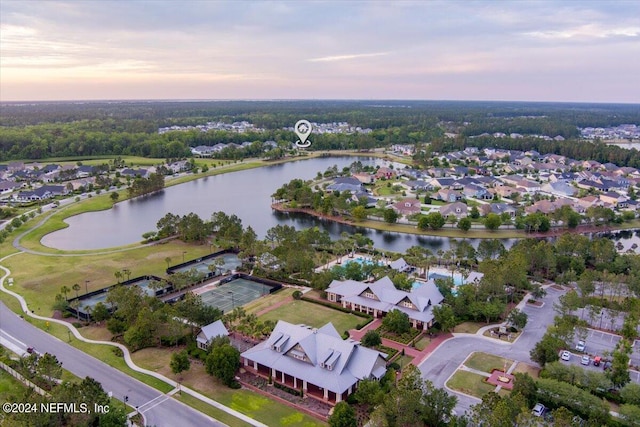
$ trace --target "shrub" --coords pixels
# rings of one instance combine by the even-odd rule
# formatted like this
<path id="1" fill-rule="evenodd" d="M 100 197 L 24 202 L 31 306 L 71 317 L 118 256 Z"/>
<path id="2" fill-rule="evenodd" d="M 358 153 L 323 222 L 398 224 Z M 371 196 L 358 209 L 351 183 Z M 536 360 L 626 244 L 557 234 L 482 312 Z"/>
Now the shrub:
<path id="1" fill-rule="evenodd" d="M 299 300 L 301 299 L 303 294 L 302 293 L 300 290 L 297 290 L 293 292 L 292 296 L 295 300 Z"/>

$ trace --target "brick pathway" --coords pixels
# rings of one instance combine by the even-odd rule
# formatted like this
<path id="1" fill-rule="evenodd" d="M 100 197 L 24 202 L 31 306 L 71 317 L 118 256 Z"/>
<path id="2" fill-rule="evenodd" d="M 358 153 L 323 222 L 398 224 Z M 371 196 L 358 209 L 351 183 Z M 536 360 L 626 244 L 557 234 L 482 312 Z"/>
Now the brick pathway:
<path id="1" fill-rule="evenodd" d="M 443 342 L 454 336 L 450 333 L 441 333 L 430 339 L 430 343 L 421 351 L 398 342 L 390 340 L 386 338 L 382 338 L 382 345 L 395 349 L 400 352 L 404 349 L 406 355 L 413 357 L 412 364 L 417 366 Z M 382 319 L 374 319 L 372 322 L 360 330 L 353 329 L 349 331 L 350 337 L 355 340 L 360 341 L 367 331 L 376 329 L 382 325 Z"/>

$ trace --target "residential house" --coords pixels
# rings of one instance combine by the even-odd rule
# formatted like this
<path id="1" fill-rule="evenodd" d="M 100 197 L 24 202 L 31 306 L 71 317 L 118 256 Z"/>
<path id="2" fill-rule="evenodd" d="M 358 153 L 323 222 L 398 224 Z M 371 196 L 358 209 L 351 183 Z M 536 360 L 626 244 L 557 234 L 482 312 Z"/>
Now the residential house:
<path id="1" fill-rule="evenodd" d="M 0 181 L 0 194 L 6 194 L 11 192 L 23 186 L 23 185 L 24 184 L 11 181 Z"/>
<path id="2" fill-rule="evenodd" d="M 462 194 L 467 198 L 473 198 L 487 200 L 491 200 L 492 196 L 486 189 L 480 186 L 471 184 L 465 186 L 462 190 Z"/>
<path id="3" fill-rule="evenodd" d="M 479 206 L 479 210 L 482 214 L 484 216 L 488 215 L 489 213 L 493 213 L 498 215 L 502 215 L 504 213 L 508 214 L 512 218 L 516 217 L 517 212 L 516 208 L 508 204 L 504 203 L 491 203 L 489 204 L 484 204 Z"/>
<path id="4" fill-rule="evenodd" d="M 532 205 L 525 208 L 525 212 L 528 214 L 539 212 L 545 214 L 549 214 L 554 212 L 562 206 L 567 205 L 571 206 L 572 202 L 567 199 L 558 199 L 553 202 L 549 200 L 541 200 L 537 202 Z"/>
<path id="5" fill-rule="evenodd" d="M 523 191 L 516 189 L 518 188 L 507 186 L 499 186 L 490 190 L 494 192 L 497 194 L 502 198 L 510 198 L 516 193 L 521 194 L 522 192 Z"/>
<path id="6" fill-rule="evenodd" d="M 435 188 L 448 188 L 454 185 L 456 181 L 454 178 L 448 177 L 445 177 L 441 178 L 434 178 L 429 181 L 430 185 Z"/>
<path id="7" fill-rule="evenodd" d="M 61 195 L 67 194 L 67 189 L 63 186 L 45 185 L 36 189 L 28 191 L 22 191 L 17 194 L 16 199 L 23 201 L 33 201 L 42 200 L 50 198 Z"/>
<path id="8" fill-rule="evenodd" d="M 208 146 L 196 146 L 198 147 L 193 147 L 190 149 L 191 151 L 194 156 L 203 157 L 211 157 L 215 151 L 214 147 Z"/>
<path id="9" fill-rule="evenodd" d="M 221 320 L 218 320 L 214 322 L 202 327 L 196 338 L 197 347 L 203 350 L 208 350 L 211 344 L 212 340 L 218 337 L 225 337 L 229 335 L 228 331 Z"/>
<path id="10" fill-rule="evenodd" d="M 351 176 L 361 182 L 363 184 L 373 184 L 375 181 L 375 175 L 369 173 L 363 172 L 359 173 L 355 173 Z"/>
<path id="11" fill-rule="evenodd" d="M 380 380 L 386 372 L 386 355 L 375 350 L 364 347 L 358 342 L 351 339 L 343 340 L 333 325 L 329 323 L 318 329 L 312 328 L 305 325 L 296 325 L 280 320 L 268 339 L 241 354 L 241 362 L 245 370 L 266 378 L 295 390 L 302 390 L 303 395 L 333 404 L 343 401 L 355 391 L 360 381 L 367 379 Z"/>
<path id="12" fill-rule="evenodd" d="M 358 192 L 352 193 L 351 200 L 356 203 L 360 203 L 363 199 L 366 199 L 366 203 L 365 207 L 375 207 L 378 201 L 379 200 L 373 197 L 368 193 L 364 191 L 360 191 L 362 192 Z"/>
<path id="13" fill-rule="evenodd" d="M 329 185 L 327 188 L 328 191 L 336 192 L 334 191 L 342 192 L 346 191 L 354 193 L 357 192 L 365 192 L 364 188 L 362 184 L 358 179 L 350 177 L 339 177 L 334 180 L 333 184 Z"/>
<path id="14" fill-rule="evenodd" d="M 435 198 L 446 202 L 451 203 L 455 202 L 461 199 L 462 197 L 461 193 L 457 191 L 449 189 L 442 189 L 437 192 L 437 193 Z"/>
<path id="15" fill-rule="evenodd" d="M 432 190 L 433 187 L 428 183 L 426 181 L 418 180 L 412 180 L 402 183 L 407 187 L 412 190 L 419 190 L 423 191 Z"/>
<path id="16" fill-rule="evenodd" d="M 421 209 L 421 204 L 419 200 L 410 198 L 407 198 L 395 203 L 390 207 L 400 214 L 405 216 L 409 216 L 418 213 L 420 213 Z"/>
<path id="17" fill-rule="evenodd" d="M 340 281 L 334 280 L 326 290 L 328 301 L 342 303 L 342 307 L 369 314 L 377 318 L 382 317 L 392 310 L 399 310 L 407 314 L 413 327 L 426 330 L 432 326 L 434 318 L 432 310 L 444 300 L 434 281 L 430 280 L 411 292 L 402 291 L 397 289 L 389 277 L 386 276 L 372 283 L 359 282 L 352 280 Z"/>
<path id="18" fill-rule="evenodd" d="M 132 177 L 130 178 L 139 177 L 145 178 L 149 175 L 149 171 L 146 169 L 134 169 L 126 168 L 121 171 L 121 175 L 125 177 Z"/>
<path id="19" fill-rule="evenodd" d="M 610 204 L 617 208 L 623 208 L 627 207 L 628 197 L 619 194 L 615 192 L 607 192 L 599 196 L 599 199 L 605 203 Z"/>
<path id="20" fill-rule="evenodd" d="M 459 202 L 455 202 L 440 207 L 439 210 L 440 214 L 445 218 L 446 218 L 452 215 L 459 219 L 463 218 L 468 216 L 468 207 L 465 203 Z"/>
<path id="21" fill-rule="evenodd" d="M 571 197 L 575 195 L 578 191 L 574 186 L 569 183 L 565 181 L 556 181 L 547 183 L 542 186 L 541 191 L 542 192 L 560 197 Z"/>
<path id="22" fill-rule="evenodd" d="M 396 172 L 392 169 L 385 167 L 381 167 L 376 171 L 375 176 L 376 179 L 380 179 L 384 178 L 389 179 L 393 178 L 396 176 Z"/>

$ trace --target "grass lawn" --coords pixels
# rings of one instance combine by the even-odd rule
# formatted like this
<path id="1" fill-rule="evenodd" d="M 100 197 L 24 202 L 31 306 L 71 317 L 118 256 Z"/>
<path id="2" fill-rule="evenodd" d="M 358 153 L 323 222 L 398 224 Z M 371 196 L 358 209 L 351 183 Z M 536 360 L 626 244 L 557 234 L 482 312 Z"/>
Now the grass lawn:
<path id="1" fill-rule="evenodd" d="M 80 296 L 85 292 L 85 280 L 89 280 L 88 287 L 89 292 L 116 284 L 115 272 L 128 269 L 132 272 L 131 278 L 150 274 L 164 277 L 167 266 L 165 259 L 171 257 L 173 265 L 181 261 L 184 250 L 188 259 L 203 256 L 209 253 L 209 245 L 189 245 L 176 240 L 164 244 L 141 247 L 126 251 L 97 255 L 56 257 L 29 254 L 25 253 L 14 256 L 4 261 L 3 265 L 11 270 L 14 283 L 12 290 L 22 295 L 37 314 L 51 316 L 53 303 L 62 286 L 70 288 L 75 282 L 81 285 Z M 75 292 L 71 291 L 69 297 L 75 296 Z"/>
<path id="2" fill-rule="evenodd" d="M 449 380 L 446 385 L 452 389 L 480 398 L 487 393 L 495 390 L 495 386 L 484 382 L 485 377 L 471 372 L 458 370 Z"/>
<path id="3" fill-rule="evenodd" d="M 316 304 L 300 300 L 295 300 L 290 303 L 281 306 L 259 317 L 260 321 L 269 320 L 283 320 L 295 324 L 305 324 L 314 327 L 319 328 L 325 325 L 326 323 L 331 322 L 339 333 L 354 328 L 365 319 L 352 314 L 346 313 Z"/>
<path id="4" fill-rule="evenodd" d="M 0 402 L 6 402 L 8 401 L 15 402 L 15 398 L 23 395 L 26 388 L 23 384 L 14 378 L 4 370 L 0 369 Z"/>
<path id="5" fill-rule="evenodd" d="M 424 335 L 420 338 L 420 339 L 415 342 L 415 348 L 420 351 L 424 350 L 431 342 L 431 340 L 428 336 Z"/>
<path id="6" fill-rule="evenodd" d="M 408 365 L 410 364 L 413 359 L 413 357 L 405 355 L 406 356 L 401 356 L 394 361 L 399 364 L 402 369 Z"/>
<path id="7" fill-rule="evenodd" d="M 291 296 L 296 289 L 292 288 L 286 288 L 286 287 L 272 294 L 267 295 L 251 302 L 243 306 L 244 309 L 248 314 L 257 313 L 268 308 L 281 301 Z"/>
<path id="8" fill-rule="evenodd" d="M 455 326 L 453 330 L 454 333 L 464 333 L 475 334 L 481 327 L 485 326 L 485 324 L 473 322 L 465 322 Z"/>
<path id="9" fill-rule="evenodd" d="M 320 426 L 324 424 L 285 405 L 248 390 L 236 390 L 228 388 L 206 373 L 204 365 L 199 362 L 192 360 L 191 366 L 188 371 L 181 373 L 181 383 L 200 392 L 208 397 L 247 415 L 270 426 L 283 425 L 298 427 L 307 426 Z M 175 375 L 171 373 L 169 366 L 171 355 L 175 350 L 180 351 L 183 347 L 175 348 L 150 348 L 141 350 L 132 354 L 133 361 L 140 366 L 157 372 L 177 380 Z M 245 426 L 245 423 L 194 398 L 183 393 L 178 399 L 231 426 Z"/>
<path id="10" fill-rule="evenodd" d="M 114 335 L 104 326 L 89 325 L 91 326 L 86 326 L 79 329 L 79 332 L 86 338 L 94 340 L 110 341 Z"/>
<path id="11" fill-rule="evenodd" d="M 521 362 L 519 362 L 513 372 L 513 374 L 518 373 L 525 373 L 529 374 L 532 378 L 536 379 L 539 378 L 539 374 L 541 370 L 540 368 Z"/>
<path id="12" fill-rule="evenodd" d="M 493 355 L 485 353 L 479 352 L 474 352 L 463 362 L 465 366 L 470 368 L 489 373 L 491 373 L 493 369 L 503 369 L 505 361 L 507 365 L 507 370 L 513 362 L 513 360 L 503 358 Z"/>

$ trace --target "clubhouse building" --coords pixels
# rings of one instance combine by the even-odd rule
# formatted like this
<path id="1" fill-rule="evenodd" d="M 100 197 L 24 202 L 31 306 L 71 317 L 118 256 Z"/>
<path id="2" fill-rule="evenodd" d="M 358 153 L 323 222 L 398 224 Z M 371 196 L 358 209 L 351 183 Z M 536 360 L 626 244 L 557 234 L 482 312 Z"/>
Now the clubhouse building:
<path id="1" fill-rule="evenodd" d="M 351 339 L 343 340 L 333 325 L 329 323 L 318 329 L 303 325 L 296 325 L 283 321 L 278 321 L 270 337 L 266 340 L 241 354 L 241 362 L 246 370 L 260 376 L 271 379 L 275 382 L 300 391 L 305 395 L 332 404 L 342 401 L 355 391 L 359 382 L 364 379 L 380 380 L 386 371 L 386 354 L 361 346 L 360 343 Z"/>
<path id="2" fill-rule="evenodd" d="M 440 304 L 444 299 L 433 280 L 429 280 L 413 291 L 409 292 L 396 289 L 390 278 L 386 276 L 372 283 L 367 283 L 350 280 L 340 281 L 334 280 L 326 290 L 328 301 L 339 303 L 345 308 L 370 314 L 375 318 L 384 317 L 390 310 L 399 310 L 407 314 L 413 327 L 419 329 L 426 330 L 433 325 L 433 307 Z"/>

